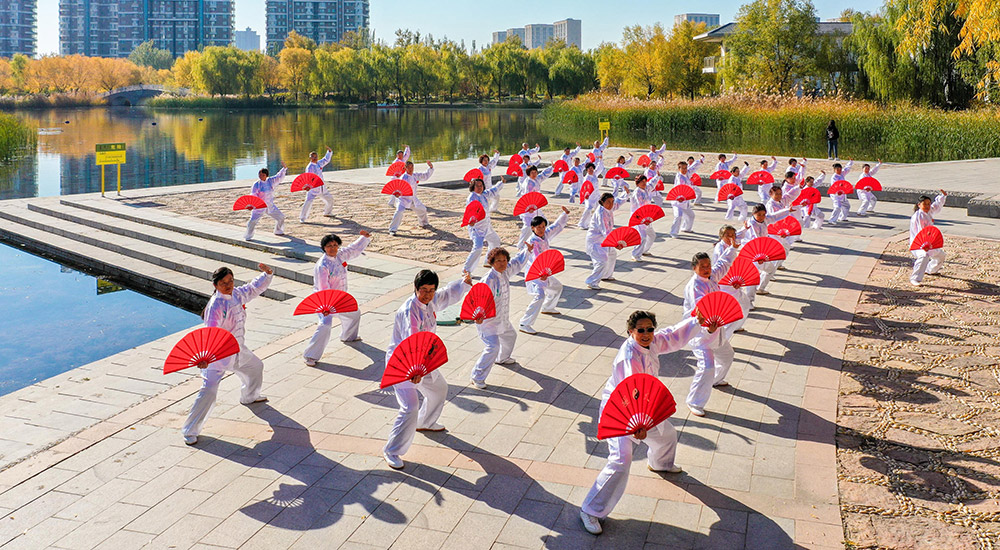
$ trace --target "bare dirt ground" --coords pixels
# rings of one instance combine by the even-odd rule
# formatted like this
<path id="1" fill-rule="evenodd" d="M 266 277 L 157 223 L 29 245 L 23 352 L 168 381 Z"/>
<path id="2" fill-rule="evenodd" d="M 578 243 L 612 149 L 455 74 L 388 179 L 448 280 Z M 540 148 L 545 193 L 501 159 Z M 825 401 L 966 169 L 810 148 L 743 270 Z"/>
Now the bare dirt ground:
<path id="1" fill-rule="evenodd" d="M 847 346 L 841 382 L 838 417 L 839 484 L 847 547 L 868 549 L 899 548 L 995 548 L 1000 538 L 1000 307 L 1000 242 L 955 238 L 946 243 L 948 259 L 939 275 L 927 277 L 919 289 L 908 283 L 912 260 L 906 241 L 890 245 L 871 274 L 858 305 Z"/>

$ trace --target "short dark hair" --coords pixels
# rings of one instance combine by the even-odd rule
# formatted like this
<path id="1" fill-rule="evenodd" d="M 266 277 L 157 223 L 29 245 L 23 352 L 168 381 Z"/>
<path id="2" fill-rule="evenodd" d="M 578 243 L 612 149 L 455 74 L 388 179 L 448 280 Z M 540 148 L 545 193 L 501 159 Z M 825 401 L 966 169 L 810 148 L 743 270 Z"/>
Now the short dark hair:
<path id="1" fill-rule="evenodd" d="M 531 227 L 533 228 L 540 225 L 545 224 L 547 224 L 547 219 L 541 216 L 536 216 L 532 219 L 531 223 Z"/>
<path id="2" fill-rule="evenodd" d="M 930 201 L 934 200 L 930 197 L 926 195 L 921 195 L 918 200 L 917 202 L 919 203 L 925 201 Z"/>
<path id="3" fill-rule="evenodd" d="M 839 168 L 841 169 L 843 168 L 842 164 L 838 162 L 839 163 L 835 163 L 831 166 L 835 169 Z"/>
<path id="4" fill-rule="evenodd" d="M 410 167 L 414 166 L 414 164 L 413 162 L 408 160 L 407 162 L 406 160 L 405 166 Z"/>
<path id="5" fill-rule="evenodd" d="M 404 154 L 404 150 L 397 150 L 396 154 L 399 155 L 400 155 Z"/>
<path id="6" fill-rule="evenodd" d="M 585 166 L 585 170 L 588 169 L 595 168 L 596 170 L 596 166 L 594 163 L 588 162 Z"/>
<path id="7" fill-rule="evenodd" d="M 338 235 L 332 234 L 328 234 L 321 239 L 321 249 L 325 249 L 326 246 L 332 242 L 335 242 L 338 246 L 342 245 L 342 239 Z"/>
<path id="8" fill-rule="evenodd" d="M 725 224 L 720 227 L 719 233 L 719 237 L 722 238 L 725 234 L 726 232 L 730 231 L 730 230 L 735 232 L 736 230 L 734 226 L 726 224 Z"/>
<path id="9" fill-rule="evenodd" d="M 654 313 L 647 311 L 637 310 L 630 314 L 627 320 L 626 326 L 628 331 L 635 329 L 639 321 L 646 319 L 650 320 L 654 328 L 657 326 L 656 318 Z"/>
<path id="10" fill-rule="evenodd" d="M 610 199 L 614 199 L 614 195 L 612 193 L 608 192 L 604 192 L 600 197 L 598 202 L 599 204 L 603 204 L 606 200 Z"/>
<path id="11" fill-rule="evenodd" d="M 635 181 L 636 185 L 637 184 L 648 181 L 648 178 L 644 175 L 638 175 Z"/>
<path id="12" fill-rule="evenodd" d="M 797 160 L 796 158 L 793 158 L 789 159 L 789 164 L 797 164 Z"/>
<path id="13" fill-rule="evenodd" d="M 533 171 L 537 174 L 538 170 L 537 166 L 531 165 L 523 172 L 527 175 L 531 173 Z"/>
<path id="14" fill-rule="evenodd" d="M 864 164 L 863 164 L 862 168 L 871 168 L 870 164 L 866 163 Z"/>
<path id="15" fill-rule="evenodd" d="M 495 247 L 488 252 L 487 261 L 491 266 L 499 256 L 504 256 L 509 262 L 510 258 L 510 254 L 505 248 L 501 247 Z"/>
<path id="16" fill-rule="evenodd" d="M 266 176 L 269 176 L 269 171 L 266 167 L 259 170 L 258 175 L 260 175 L 262 174 Z"/>
<path id="17" fill-rule="evenodd" d="M 473 178 L 469 183 L 469 189 L 470 193 L 475 191 L 475 187 L 477 183 L 482 184 L 483 184 L 485 190 L 485 183 L 483 179 L 479 178 Z"/>
<path id="18" fill-rule="evenodd" d="M 213 272 L 212 278 L 213 286 L 218 284 L 225 277 L 233 274 L 232 270 L 228 267 L 224 266 L 217 269 Z"/>
<path id="19" fill-rule="evenodd" d="M 766 208 L 765 205 L 761 204 L 757 204 L 752 208 L 752 213 L 762 212 L 766 212 Z"/>
<path id="20" fill-rule="evenodd" d="M 488 161 L 490 159 L 489 155 L 485 154 L 481 154 L 479 157 L 479 162 L 482 162 L 484 159 Z"/>
<path id="21" fill-rule="evenodd" d="M 725 154 L 724 154 L 719 154 L 718 157 L 720 160 L 727 157 L 726 156 Z"/>
<path id="22" fill-rule="evenodd" d="M 795 172 L 791 171 L 787 171 L 785 174 L 785 178 L 791 178 L 796 176 L 798 174 Z"/>
<path id="23" fill-rule="evenodd" d="M 772 194 L 777 191 L 777 192 L 781 192 L 783 188 L 779 185 L 772 185 L 772 186 L 768 192 L 770 194 Z"/>
<path id="24" fill-rule="evenodd" d="M 693 161 L 695 160 L 693 156 L 690 156 L 686 159 L 689 161 Z"/>
<path id="25" fill-rule="evenodd" d="M 314 155 L 317 155 L 318 156 L 316 151 L 311 151 L 309 154 L 310 157 Z"/>
<path id="26" fill-rule="evenodd" d="M 432 285 L 436 288 L 439 284 L 439 277 L 435 272 L 424 268 L 417 273 L 414 279 L 414 287 L 417 291 L 421 286 L 428 285 Z"/>
<path id="27" fill-rule="evenodd" d="M 691 263 L 691 268 L 697 267 L 699 263 L 703 260 L 711 260 L 710 256 L 705 252 L 697 252 L 693 257 Z"/>
<path id="28" fill-rule="evenodd" d="M 767 166 L 768 162 L 766 159 L 763 159 L 758 163 L 762 166 Z"/>

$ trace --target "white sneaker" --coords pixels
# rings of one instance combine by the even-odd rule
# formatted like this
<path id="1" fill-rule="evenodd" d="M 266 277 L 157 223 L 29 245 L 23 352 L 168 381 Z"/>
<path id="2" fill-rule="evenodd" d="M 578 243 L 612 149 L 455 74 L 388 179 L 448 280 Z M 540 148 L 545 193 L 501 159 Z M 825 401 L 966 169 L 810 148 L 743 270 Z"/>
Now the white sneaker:
<path id="1" fill-rule="evenodd" d="M 508 357 L 508 358 L 501 360 L 495 362 L 495 364 L 502 365 L 508 365 L 517 363 L 516 359 L 512 358 L 513 357 Z"/>
<path id="2" fill-rule="evenodd" d="M 305 365 L 310 367 L 314 367 L 317 363 L 317 361 L 312 359 L 306 358 L 304 360 Z"/>
<path id="3" fill-rule="evenodd" d="M 916 282 L 912 280 L 911 279 L 910 284 L 913 286 L 917 287 L 921 286 L 921 284 L 920 282 Z"/>
<path id="4" fill-rule="evenodd" d="M 727 381 L 724 380 L 713 384 L 713 387 L 726 387 L 730 385 Z"/>
<path id="5" fill-rule="evenodd" d="M 189 435 L 183 438 L 186 445 L 195 445 L 198 441 L 198 437 L 199 436 Z"/>
<path id="6" fill-rule="evenodd" d="M 588 285 L 588 289 L 589 288 L 593 290 L 599 290 L 602 288 L 598 285 Z"/>
<path id="7" fill-rule="evenodd" d="M 436 422 L 431 425 L 426 427 L 421 428 L 417 428 L 416 431 L 439 432 L 446 430 L 444 426 Z"/>
<path id="8" fill-rule="evenodd" d="M 682 473 L 683 469 L 679 466 L 675 465 L 668 468 L 662 469 L 655 469 L 650 465 L 646 464 L 649 471 L 657 473 L 666 473 L 675 474 Z"/>
<path id="9" fill-rule="evenodd" d="M 399 455 L 391 454 L 383 451 L 383 457 L 389 467 L 396 470 L 400 470 L 404 468 L 404 463 Z"/>
<path id="10" fill-rule="evenodd" d="M 478 381 L 474 379 L 470 380 L 474 387 L 480 390 L 482 390 L 486 389 L 487 385 L 483 382 Z"/>
<path id="11" fill-rule="evenodd" d="M 245 405 L 249 405 L 259 403 L 267 402 L 268 398 L 264 396 L 259 396 L 254 400 L 249 402 L 245 402 L 241 401 L 241 404 Z"/>
<path id="12" fill-rule="evenodd" d="M 703 417 L 706 415 L 704 409 L 692 406 L 689 406 L 689 409 L 692 414 L 699 417 Z"/>
<path id="13" fill-rule="evenodd" d="M 616 281 L 616 278 L 614 277 L 610 277 L 602 279 L 603 281 L 607 281 L 611 282 Z"/>
<path id="14" fill-rule="evenodd" d="M 306 219 L 304 218 L 299 218 L 300 223 L 306 223 Z"/>
<path id="15" fill-rule="evenodd" d="M 520 332 L 521 332 L 532 335 L 537 334 L 537 331 L 530 326 L 524 325 L 520 325 L 519 328 Z"/>
<path id="16" fill-rule="evenodd" d="M 284 236 L 285 234 L 282 230 L 281 232 L 275 231 L 274 234 L 276 236 Z"/>
<path id="17" fill-rule="evenodd" d="M 598 518 L 587 513 L 581 510 L 580 515 L 584 527 L 590 534 L 599 535 L 603 531 Z"/>

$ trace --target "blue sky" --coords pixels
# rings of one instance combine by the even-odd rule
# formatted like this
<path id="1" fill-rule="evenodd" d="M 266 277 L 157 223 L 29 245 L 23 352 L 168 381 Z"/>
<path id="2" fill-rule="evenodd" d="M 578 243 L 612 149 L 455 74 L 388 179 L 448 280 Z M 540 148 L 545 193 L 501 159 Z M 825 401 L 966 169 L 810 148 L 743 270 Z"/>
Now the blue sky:
<path id="1" fill-rule="evenodd" d="M 537 4 L 510 3 L 509 5 L 483 2 L 481 8 L 471 10 L 469 0 L 404 1 L 400 0 L 371 0 L 371 24 L 377 36 L 391 41 L 397 28 L 406 28 L 432 34 L 438 38 L 445 36 L 457 40 L 464 39 L 470 48 L 472 39 L 479 45 L 490 43 L 492 31 L 521 26 L 527 23 L 548 23 L 567 18 L 582 19 L 583 49 L 590 49 L 605 41 L 618 42 L 625 26 L 661 22 L 667 27 L 671 26 L 675 14 L 690 12 L 719 13 L 723 22 L 731 21 L 744 1 L 736 0 L 706 0 L 699 2 L 684 2 L 656 0 L 631 0 L 623 5 L 606 1 L 586 0 L 551 0 Z M 38 53 L 58 53 L 58 0 L 38 0 Z M 236 0 L 236 29 L 253 28 L 265 39 L 264 0 Z M 882 0 L 815 0 L 819 17 L 823 19 L 837 16 L 846 8 L 870 12 L 882 5 Z"/>

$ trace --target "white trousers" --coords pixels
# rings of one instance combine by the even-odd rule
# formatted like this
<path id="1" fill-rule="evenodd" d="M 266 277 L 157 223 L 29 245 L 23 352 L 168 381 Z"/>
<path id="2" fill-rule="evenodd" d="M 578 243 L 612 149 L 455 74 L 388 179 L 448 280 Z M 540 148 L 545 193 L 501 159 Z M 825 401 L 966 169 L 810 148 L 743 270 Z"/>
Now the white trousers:
<path id="1" fill-rule="evenodd" d="M 519 323 L 522 326 L 531 326 L 537 319 L 540 312 L 555 312 L 560 297 L 564 286 L 553 276 L 549 276 L 546 281 L 534 280 L 526 283 L 526 288 L 532 299 Z"/>
<path id="2" fill-rule="evenodd" d="M 658 206 L 663 207 L 663 199 L 662 192 L 654 191 L 650 196 L 650 203 L 654 204 Z"/>
<path id="3" fill-rule="evenodd" d="M 581 228 L 589 229 L 592 218 L 595 211 L 595 206 L 586 205 L 578 223 Z M 597 192 L 595 189 L 595 193 Z"/>
<path id="4" fill-rule="evenodd" d="M 325 203 L 324 211 L 324 215 L 331 215 L 333 207 L 333 195 L 328 191 L 325 185 L 321 187 L 309 189 L 306 194 L 306 197 L 300 215 L 300 221 L 304 222 L 307 218 L 314 200 L 318 197 L 322 199 Z"/>
<path id="5" fill-rule="evenodd" d="M 494 212 L 498 209 L 499 205 L 499 195 L 494 193 L 488 201 L 488 212 Z M 491 182 L 486 182 L 491 189 L 494 185 L 491 185 Z"/>
<path id="6" fill-rule="evenodd" d="M 803 214 L 803 226 L 821 230 L 825 220 L 825 215 L 818 207 L 814 207 L 812 213 L 813 214 Z"/>
<path id="7" fill-rule="evenodd" d="M 587 251 L 592 261 L 593 268 L 591 273 L 584 282 L 589 286 L 599 285 L 601 280 L 613 277 L 618 251 L 615 247 L 603 247 L 598 243 L 587 243 Z"/>
<path id="8" fill-rule="evenodd" d="M 318 314 L 319 320 L 317 327 L 303 355 L 305 359 L 315 361 L 320 360 L 329 341 L 332 328 L 332 322 L 334 314 L 328 315 Z M 360 321 L 360 310 L 351 312 L 336 314 L 341 323 L 341 331 L 340 340 L 344 342 L 354 341 L 358 336 Z"/>
<path id="9" fill-rule="evenodd" d="M 404 455 L 412 444 L 417 429 L 430 427 L 438 420 L 443 408 L 449 385 L 438 369 L 423 377 L 419 385 L 407 380 L 394 385 L 396 397 L 400 407 L 384 449 L 385 454 Z M 424 397 L 423 402 L 419 400 L 420 394 Z"/>
<path id="10" fill-rule="evenodd" d="M 725 326 L 727 340 L 731 338 L 736 331 L 742 328 L 746 321 L 749 310 L 751 304 L 748 289 L 744 287 L 737 289 L 727 285 L 722 285 L 722 290 L 735 298 L 740 305 L 743 317 L 737 321 L 729 324 Z"/>
<path id="11" fill-rule="evenodd" d="M 632 460 L 634 444 L 644 443 L 648 446 L 647 459 L 649 466 L 656 470 L 666 470 L 674 467 L 677 442 L 677 432 L 668 419 L 662 422 L 647 432 L 646 438 L 640 442 L 630 436 L 608 438 L 609 455 L 608 460 L 583 502 L 581 509 L 588 514 L 600 518 L 605 518 L 610 514 L 625 492 Z"/>
<path id="12" fill-rule="evenodd" d="M 835 224 L 839 222 L 847 219 L 850 209 L 850 205 L 847 201 L 843 204 L 836 204 L 832 212 L 829 222 L 831 224 Z"/>
<path id="13" fill-rule="evenodd" d="M 693 188 L 695 195 L 694 203 L 697 204 L 701 204 L 702 202 L 702 194 L 701 187 L 699 186 L 693 186 Z"/>
<path id="14" fill-rule="evenodd" d="M 498 330 L 493 328 L 486 330 L 479 328 L 479 336 L 485 346 L 483 351 L 473 368 L 471 378 L 474 382 L 484 383 L 492 368 L 496 362 L 509 359 L 517 338 L 517 332 L 508 319 L 503 319 Z"/>
<path id="15" fill-rule="evenodd" d="M 758 185 L 758 192 L 761 204 L 765 204 L 769 198 L 769 194 L 770 190 L 773 185 L 769 185 L 765 184 L 766 185 Z"/>
<path id="16" fill-rule="evenodd" d="M 725 217 L 726 220 L 732 219 L 737 210 L 739 213 L 738 218 L 741 222 L 747 218 L 747 210 L 748 208 L 746 203 L 742 196 L 738 196 L 731 199 L 727 199 L 727 211 Z"/>
<path id="17" fill-rule="evenodd" d="M 273 204 L 264 209 L 254 209 L 251 213 L 250 220 L 248 221 L 247 230 L 245 236 L 245 240 L 249 240 L 253 237 L 256 226 L 262 216 L 266 213 L 276 221 L 274 234 L 278 235 L 283 234 L 283 225 L 285 218 L 284 214 Z"/>
<path id="18" fill-rule="evenodd" d="M 716 348 L 696 346 L 692 350 L 697 360 L 697 369 L 694 375 L 686 402 L 689 406 L 697 408 L 704 409 L 709 400 L 713 385 L 724 381 L 729 371 L 733 361 L 735 352 L 728 340 L 726 338 L 721 344 L 717 344 Z"/>
<path id="19" fill-rule="evenodd" d="M 201 372 L 203 383 L 182 430 L 183 436 L 198 436 L 202 431 L 204 424 L 216 401 L 219 384 L 226 371 L 233 371 L 241 381 L 241 392 L 240 403 L 249 404 L 259 398 L 262 385 L 263 362 L 241 342 L 241 351 L 235 356 L 211 364 Z"/>
<path id="20" fill-rule="evenodd" d="M 655 241 L 656 235 L 655 231 L 651 225 L 642 224 L 635 226 L 642 238 L 642 242 L 633 248 L 632 255 L 634 259 L 638 261 L 640 257 L 651 249 Z M 646 231 L 642 231 L 644 227 Z"/>
<path id="21" fill-rule="evenodd" d="M 485 247 L 486 252 L 501 245 L 501 240 L 491 225 L 486 231 L 477 231 L 471 228 L 469 230 L 469 235 L 472 242 L 472 248 L 468 256 L 464 265 L 464 270 L 472 274 L 479 263 L 480 259 Z"/>
<path id="22" fill-rule="evenodd" d="M 572 204 L 574 200 L 579 197 L 579 193 L 582 186 L 582 180 L 580 180 L 571 184 L 570 191 L 569 202 Z"/>
<path id="23" fill-rule="evenodd" d="M 694 223 L 694 213 L 692 208 L 682 206 L 675 200 L 672 205 L 674 218 L 670 231 L 670 236 L 676 236 L 681 231 L 691 231 Z"/>
<path id="24" fill-rule="evenodd" d="M 910 279 L 911 283 L 919 283 L 923 280 L 925 273 L 936 274 L 940 269 L 941 265 L 945 259 L 946 255 L 943 249 L 933 249 L 928 251 L 920 250 L 915 250 L 911 251 L 915 259 L 912 273 Z"/>
<path id="25" fill-rule="evenodd" d="M 773 277 L 778 266 L 778 262 L 765 262 L 762 264 L 757 264 L 760 275 L 760 282 L 755 289 L 754 294 L 758 291 L 766 291 L 766 288 Z"/>
<path id="26" fill-rule="evenodd" d="M 429 221 L 426 206 L 415 196 L 413 197 L 407 197 L 397 200 L 395 213 L 390 224 L 389 231 L 392 232 L 397 231 L 399 227 L 406 209 L 411 208 L 416 214 L 421 227 L 428 225 Z"/>
<path id="27" fill-rule="evenodd" d="M 857 193 L 860 199 L 860 204 L 857 212 L 860 216 L 874 211 L 874 208 L 877 202 L 877 199 L 874 193 L 864 190 L 858 190 Z"/>

